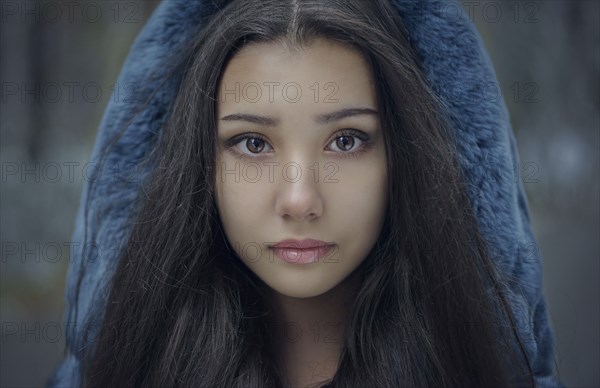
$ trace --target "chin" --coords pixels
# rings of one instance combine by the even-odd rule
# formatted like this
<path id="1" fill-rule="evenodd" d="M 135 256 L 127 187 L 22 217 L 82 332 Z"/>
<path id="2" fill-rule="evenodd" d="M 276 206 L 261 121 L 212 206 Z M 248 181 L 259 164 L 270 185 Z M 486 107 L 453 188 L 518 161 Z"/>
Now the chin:
<path id="1" fill-rule="evenodd" d="M 290 287 L 290 283 L 283 287 L 271 288 L 280 295 L 292 298 L 310 298 L 319 296 L 324 294 L 334 288 L 335 284 L 321 284 L 317 287 L 304 282 L 300 284 L 296 287 Z"/>

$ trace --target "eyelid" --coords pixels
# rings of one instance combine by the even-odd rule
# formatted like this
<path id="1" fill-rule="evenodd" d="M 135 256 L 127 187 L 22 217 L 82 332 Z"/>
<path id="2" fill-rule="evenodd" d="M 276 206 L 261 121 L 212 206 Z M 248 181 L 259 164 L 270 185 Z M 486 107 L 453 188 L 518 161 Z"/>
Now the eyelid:
<path id="1" fill-rule="evenodd" d="M 224 143 L 226 148 L 232 147 L 238 144 L 241 140 L 245 140 L 251 138 L 257 138 L 262 140 L 268 143 L 268 141 L 265 136 L 262 135 L 258 133 L 252 132 L 248 132 L 235 136 L 228 140 Z"/>
<path id="2" fill-rule="evenodd" d="M 361 131 L 355 129 L 349 128 L 344 128 L 335 133 L 332 139 L 326 144 L 329 145 L 335 140 L 341 137 L 348 136 L 348 137 L 352 136 L 357 138 L 362 141 L 361 142 L 365 143 L 369 142 L 370 138 L 369 135 Z"/>

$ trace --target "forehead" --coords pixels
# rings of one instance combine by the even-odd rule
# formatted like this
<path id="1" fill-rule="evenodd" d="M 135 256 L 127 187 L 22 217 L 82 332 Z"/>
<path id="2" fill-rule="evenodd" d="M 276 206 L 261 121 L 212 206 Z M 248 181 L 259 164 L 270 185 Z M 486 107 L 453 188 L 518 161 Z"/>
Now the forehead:
<path id="1" fill-rule="evenodd" d="M 314 111 L 331 110 L 341 106 L 362 105 L 375 106 L 375 90 L 371 72 L 367 62 L 358 51 L 348 46 L 322 39 L 315 39 L 305 48 L 291 50 L 279 42 L 250 44 L 237 53 L 227 64 L 217 92 L 218 109 L 222 115 L 243 109 L 259 110 L 264 109 L 275 110 L 293 106 L 297 110 L 309 110 Z"/>

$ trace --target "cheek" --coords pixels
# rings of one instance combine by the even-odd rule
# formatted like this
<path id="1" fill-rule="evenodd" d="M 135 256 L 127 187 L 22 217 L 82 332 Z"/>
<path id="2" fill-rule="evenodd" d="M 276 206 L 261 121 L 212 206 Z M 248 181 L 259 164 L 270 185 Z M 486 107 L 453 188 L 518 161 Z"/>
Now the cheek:
<path id="1" fill-rule="evenodd" d="M 216 178 L 216 197 L 219 214 L 228 238 L 234 241 L 244 241 L 252 239 L 252 231 L 256 229 L 256 225 L 262 223 L 261 216 L 267 215 L 266 209 L 268 198 L 268 193 L 269 187 L 261 182 L 254 182 L 245 178 L 243 173 L 245 164 L 237 162 L 225 161 L 224 167 L 220 162 L 217 169 Z M 252 169 L 252 177 L 256 174 Z"/>
<path id="2" fill-rule="evenodd" d="M 388 192 L 387 167 L 384 153 L 378 154 L 371 158 L 367 159 L 347 170 L 348 174 L 341 179 L 338 189 L 341 200 L 336 202 L 336 213 L 341 218 L 336 222 L 342 229 L 345 245 L 340 252 L 347 261 L 348 265 L 354 268 L 364 261 L 376 243 L 382 229 L 385 220 L 388 203 Z"/>
<path id="3" fill-rule="evenodd" d="M 338 225 L 349 230 L 360 231 L 360 237 L 368 237 L 372 235 L 377 235 L 385 216 L 385 204 L 384 199 L 381 193 L 375 191 L 370 187 L 360 187 L 355 190 L 353 196 L 343 198 L 336 201 L 336 213 L 339 217 Z"/>
<path id="4" fill-rule="evenodd" d="M 347 235 L 352 235 L 356 236 L 355 244 L 368 245 L 375 242 L 385 219 L 388 202 L 388 192 L 386 166 L 384 162 L 379 161 L 375 163 L 367 163 L 348 169 L 348 173 L 341 175 L 338 183 L 333 184 L 329 189 L 329 195 L 332 214 L 336 218 L 335 223 L 345 230 Z"/>

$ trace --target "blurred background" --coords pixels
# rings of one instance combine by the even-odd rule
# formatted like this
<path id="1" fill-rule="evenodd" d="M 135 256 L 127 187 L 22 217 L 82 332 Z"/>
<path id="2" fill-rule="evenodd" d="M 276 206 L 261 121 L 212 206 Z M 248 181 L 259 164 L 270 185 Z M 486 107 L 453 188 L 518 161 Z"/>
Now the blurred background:
<path id="1" fill-rule="evenodd" d="M 69 256 L 69 244 L 84 179 L 91 174 L 87 166 L 100 119 L 116 85 L 119 70 L 135 37 L 156 5 L 157 1 L 1 1 L 1 123 L 0 162 L 2 167 L 0 221 L 2 250 L 0 284 L 0 319 L 2 327 L 0 387 L 41 387 L 63 357 L 64 341 L 64 288 Z M 543 259 L 544 290 L 555 335 L 555 354 L 561 381 L 569 387 L 599 387 L 600 211 L 599 159 L 600 139 L 600 8 L 596 0 L 554 0 L 550 1 L 463 1 L 463 9 L 478 27 L 493 62 L 516 136 L 520 155 L 519 176 L 527 192 L 534 230 Z"/>

